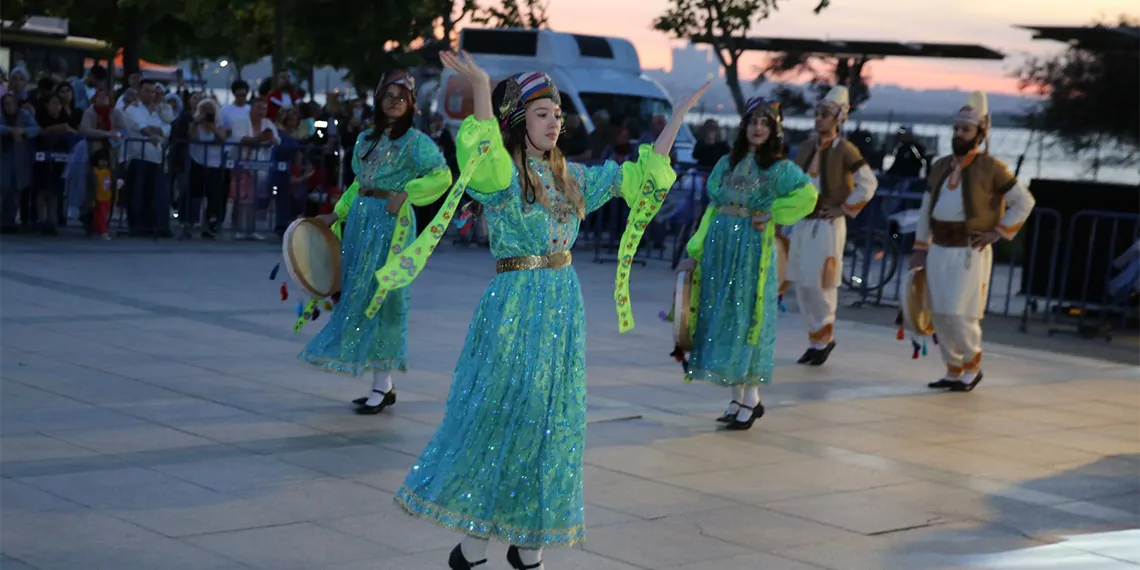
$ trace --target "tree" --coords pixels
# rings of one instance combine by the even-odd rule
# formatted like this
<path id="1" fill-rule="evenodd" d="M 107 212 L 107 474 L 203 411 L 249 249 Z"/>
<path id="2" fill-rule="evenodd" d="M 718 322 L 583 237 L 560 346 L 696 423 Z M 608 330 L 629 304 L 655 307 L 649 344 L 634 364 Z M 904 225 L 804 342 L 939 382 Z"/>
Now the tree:
<path id="1" fill-rule="evenodd" d="M 725 81 L 730 90 L 739 113 L 743 114 L 745 102 L 739 76 L 739 61 L 746 49 L 746 36 L 753 25 L 769 17 L 772 12 L 778 9 L 779 0 L 670 0 L 670 6 L 665 13 L 654 21 L 654 29 L 667 33 L 678 39 L 707 42 L 712 45 L 713 50 L 725 71 Z M 815 14 L 819 13 L 829 5 L 829 0 L 816 0 Z"/>
<path id="2" fill-rule="evenodd" d="M 768 62 L 768 66 L 760 71 L 754 84 L 759 85 L 770 79 L 781 78 L 793 79 L 808 76 L 808 83 L 801 91 L 799 99 L 807 101 L 810 94 L 812 102 L 822 99 L 836 85 L 844 85 L 849 89 L 850 112 L 854 114 L 870 97 L 869 77 L 866 71 L 866 64 L 871 60 L 867 55 L 853 58 L 815 55 L 801 52 L 790 52 L 773 56 Z"/>
<path id="3" fill-rule="evenodd" d="M 491 6 L 478 11 L 471 20 L 475 23 L 497 27 L 522 28 L 536 29 L 549 27 L 546 11 L 546 2 L 542 0 L 500 0 L 500 7 Z"/>
<path id="4" fill-rule="evenodd" d="M 310 0 L 292 4 L 289 52 L 300 60 L 313 64 L 321 64 L 347 70 L 352 85 L 370 88 L 377 83 L 384 72 L 394 67 L 405 67 L 417 63 L 418 58 L 411 50 L 424 38 L 432 35 L 436 25 L 453 4 L 450 0 L 432 0 L 421 2 L 401 2 L 394 0 L 360 3 L 353 0 Z M 350 14 L 354 27 L 366 32 L 345 33 L 345 17 Z"/>
<path id="5" fill-rule="evenodd" d="M 1095 150 L 1097 155 L 1092 159 L 1094 168 L 1101 164 L 1128 164 L 1136 161 L 1140 142 L 1140 117 L 1136 104 L 1140 97 L 1140 58 L 1135 48 L 1095 50 L 1085 48 L 1078 44 L 1053 57 L 1031 58 L 1016 72 L 1020 89 L 1044 98 L 1043 103 L 1026 118 L 1028 123 L 1039 131 L 1054 135 L 1061 145 L 1074 154 Z M 1140 25 L 1140 20 L 1121 15 L 1118 25 L 1136 30 Z"/>

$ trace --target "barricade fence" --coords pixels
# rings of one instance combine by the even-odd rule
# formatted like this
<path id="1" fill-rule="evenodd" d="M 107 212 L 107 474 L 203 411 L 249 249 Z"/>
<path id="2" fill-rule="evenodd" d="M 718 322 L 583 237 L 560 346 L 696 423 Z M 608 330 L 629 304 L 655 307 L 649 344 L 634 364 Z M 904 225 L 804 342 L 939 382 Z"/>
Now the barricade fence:
<path id="1" fill-rule="evenodd" d="M 232 231 L 236 238 L 262 238 L 264 233 L 281 233 L 295 217 L 329 212 L 341 193 L 342 150 L 332 146 L 310 146 L 291 141 L 276 145 L 180 140 L 155 141 L 143 138 L 101 139 L 69 134 L 43 134 L 5 149 L 3 169 L 14 172 L 27 167 L 31 175 L 23 178 L 13 175 L 3 177 L 0 223 L 9 234 L 19 226 L 54 233 L 70 220 L 78 220 L 89 233 L 149 237 L 190 237 L 192 227 L 202 227 L 202 237 L 211 237 L 219 231 Z"/>
<path id="2" fill-rule="evenodd" d="M 330 213 L 342 191 L 344 154 L 338 147 L 295 144 L 264 145 L 190 140 L 158 141 L 135 138 L 112 140 L 43 134 L 5 156 L 4 169 L 18 168 L 20 159 L 31 165 L 31 182 L 25 189 L 11 183 L 18 176 L 5 176 L 0 214 L 5 230 L 14 225 L 17 211 L 23 225 L 38 225 L 48 234 L 71 218 L 79 219 L 89 232 L 151 237 L 210 238 L 222 231 L 232 231 L 235 239 L 264 238 L 262 234 L 281 233 L 297 217 Z M 996 243 L 986 305 L 987 314 L 1020 318 L 1022 333 L 1033 323 L 1049 327 L 1049 334 L 1071 332 L 1090 337 L 1106 337 L 1116 330 L 1137 330 L 1137 295 L 1140 285 L 1140 214 L 1088 210 L 1065 217 L 1057 210 L 1038 207 L 1014 240 Z M 925 181 L 881 175 L 877 194 L 856 218 L 848 219 L 842 278 L 844 289 L 855 295 L 854 305 L 898 306 L 902 298 Z M 673 268 L 685 257 L 685 248 L 708 204 L 706 193 L 708 170 L 689 165 L 677 165 L 677 180 L 656 218 L 647 229 L 635 259 L 641 265 L 651 259 L 668 260 Z M 613 262 L 630 210 L 623 200 L 615 199 L 585 217 L 577 246 L 593 249 L 595 263 Z M 106 215 L 106 226 L 94 221 Z"/>

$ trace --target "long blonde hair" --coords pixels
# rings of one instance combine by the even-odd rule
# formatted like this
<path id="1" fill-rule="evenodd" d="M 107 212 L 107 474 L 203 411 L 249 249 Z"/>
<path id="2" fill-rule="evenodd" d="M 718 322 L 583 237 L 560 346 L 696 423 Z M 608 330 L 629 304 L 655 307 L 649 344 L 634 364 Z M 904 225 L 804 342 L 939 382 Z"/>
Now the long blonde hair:
<path id="1" fill-rule="evenodd" d="M 520 182 L 523 188 L 523 198 L 525 203 L 539 203 L 550 212 L 552 208 L 552 202 L 538 177 L 527 165 L 526 142 L 526 121 L 510 129 L 505 133 L 504 145 L 510 154 L 520 175 Z M 579 186 L 579 182 L 569 169 L 565 157 L 556 145 L 552 150 L 545 153 L 544 158 L 548 163 L 556 185 L 563 195 L 566 201 L 573 206 L 579 219 L 585 219 L 585 201 Z"/>

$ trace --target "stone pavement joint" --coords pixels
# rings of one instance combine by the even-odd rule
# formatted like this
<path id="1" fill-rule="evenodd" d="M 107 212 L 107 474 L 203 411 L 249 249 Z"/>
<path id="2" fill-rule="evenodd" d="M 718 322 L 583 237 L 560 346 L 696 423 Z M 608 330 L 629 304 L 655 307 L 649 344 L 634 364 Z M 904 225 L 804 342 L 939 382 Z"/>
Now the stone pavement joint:
<path id="1" fill-rule="evenodd" d="M 358 417 L 346 403 L 366 389 L 365 381 L 314 370 L 295 359 L 301 346 L 323 321 L 292 334 L 296 297 L 282 304 L 267 272 L 280 258 L 274 245 L 8 239 L 0 244 L 0 568 L 17 570 L 112 569 L 415 570 L 441 567 L 458 536 L 402 514 L 390 499 L 441 419 L 452 372 L 473 308 L 495 271 L 486 250 L 442 247 L 412 289 L 409 374 L 397 379 L 401 402 L 378 417 Z M 1064 353 L 1031 340 L 1023 346 L 986 342 L 986 382 L 972 394 L 931 394 L 924 384 L 942 371 L 936 355 L 912 361 L 887 321 L 839 317 L 839 348 L 820 369 L 795 366 L 805 336 L 797 314 L 780 314 L 775 382 L 761 389 L 768 412 L 749 433 L 717 433 L 714 420 L 729 397 L 723 388 L 682 382 L 671 350 L 671 329 L 655 317 L 670 302 L 673 284 L 667 263 L 653 260 L 633 272 L 632 293 L 637 329 L 617 335 L 612 303 L 613 264 L 577 263 L 588 313 L 588 422 L 585 473 L 588 538 L 583 548 L 545 553 L 550 570 L 707 570 L 725 568 L 796 570 L 1020 568 L 1059 556 L 1087 570 L 1140 567 L 1140 549 L 1124 530 L 1140 527 L 1140 369 L 1077 346 Z M 504 545 L 492 545 L 490 568 L 504 568 Z"/>

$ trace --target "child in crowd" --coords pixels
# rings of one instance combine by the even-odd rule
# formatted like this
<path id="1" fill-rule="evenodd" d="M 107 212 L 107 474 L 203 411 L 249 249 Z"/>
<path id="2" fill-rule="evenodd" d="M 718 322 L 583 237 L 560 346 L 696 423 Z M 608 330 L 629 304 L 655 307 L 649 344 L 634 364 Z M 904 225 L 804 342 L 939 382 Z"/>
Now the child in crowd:
<path id="1" fill-rule="evenodd" d="M 93 154 L 92 158 L 93 172 L 95 187 L 95 206 L 93 210 L 92 227 L 92 232 L 105 240 L 110 240 L 108 225 L 111 217 L 116 183 L 112 174 L 109 150 L 105 147 Z"/>

